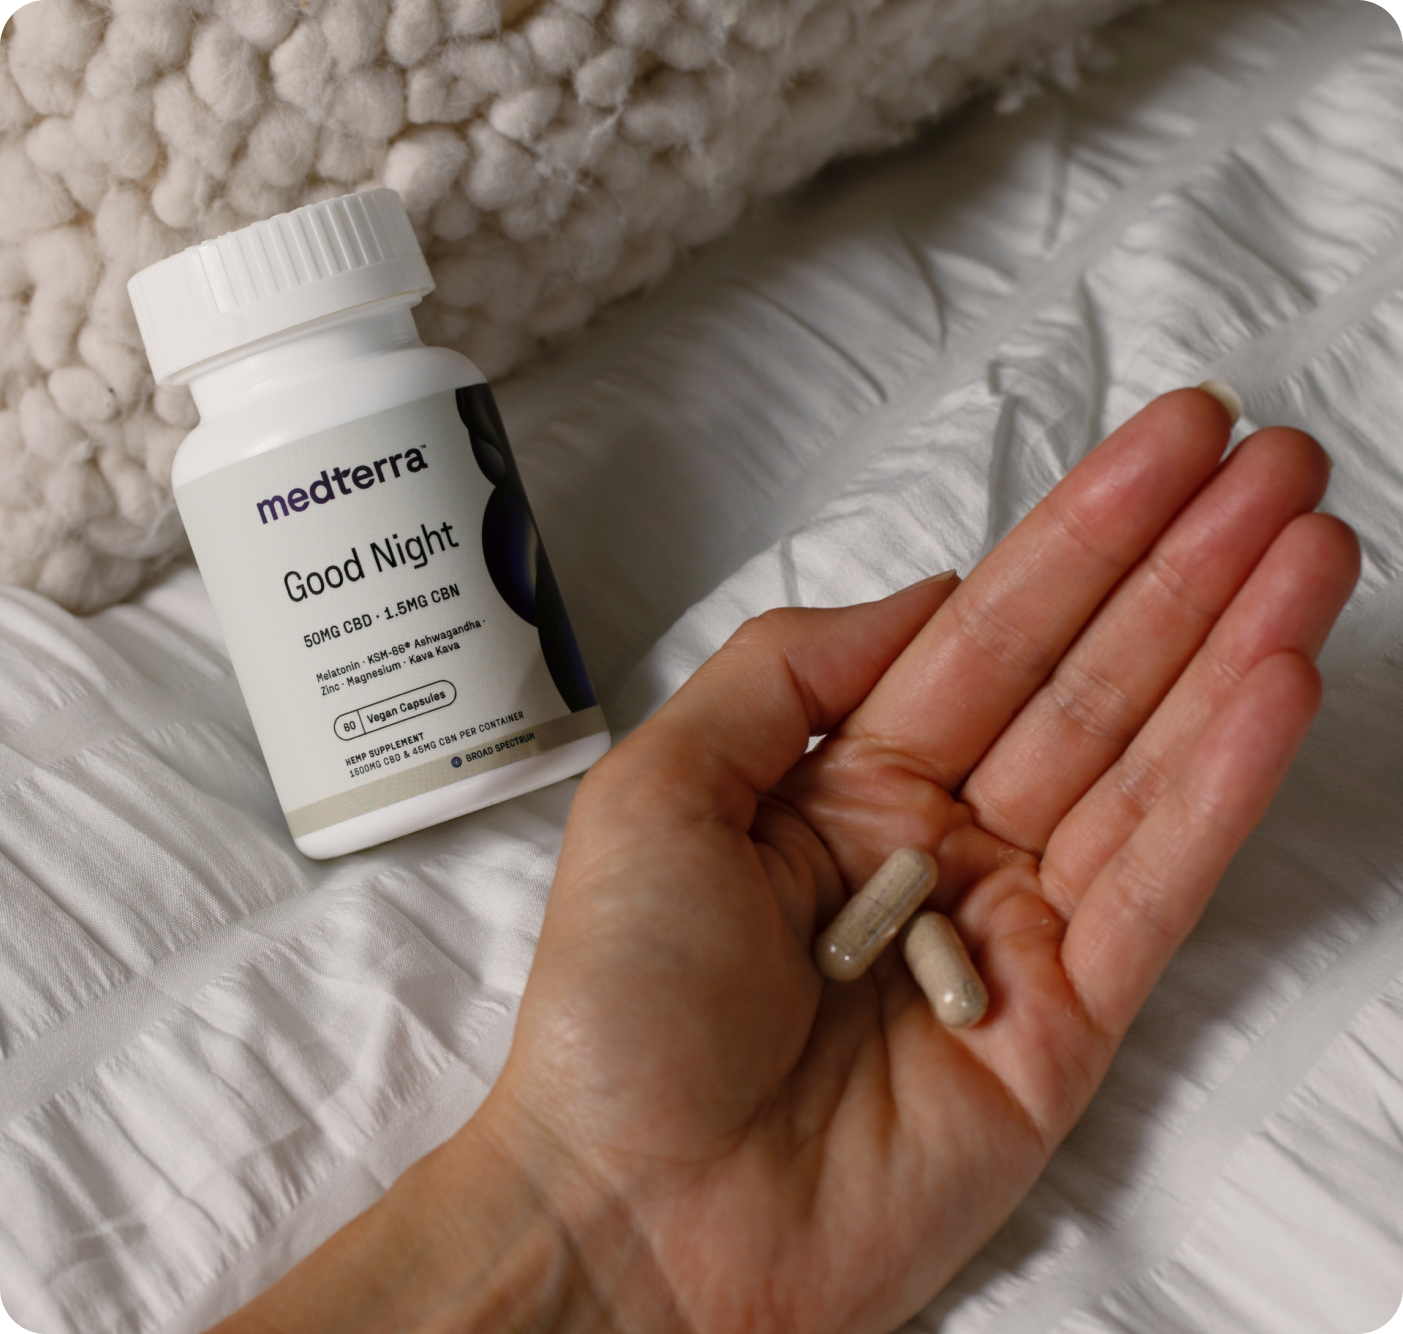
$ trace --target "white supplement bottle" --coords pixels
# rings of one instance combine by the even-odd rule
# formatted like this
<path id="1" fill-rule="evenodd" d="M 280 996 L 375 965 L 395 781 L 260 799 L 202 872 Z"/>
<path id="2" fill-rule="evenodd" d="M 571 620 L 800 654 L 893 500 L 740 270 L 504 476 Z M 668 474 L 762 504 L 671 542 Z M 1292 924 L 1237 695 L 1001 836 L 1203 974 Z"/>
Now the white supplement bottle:
<path id="1" fill-rule="evenodd" d="M 410 311 L 434 286 L 401 200 L 393 190 L 378 189 L 313 204 L 200 244 L 135 274 L 128 288 L 157 382 L 189 384 L 201 419 L 174 457 L 173 489 L 295 844 L 308 857 L 325 858 L 361 849 L 577 774 L 608 750 L 610 742 L 489 388 L 477 367 L 454 351 L 422 345 Z"/>

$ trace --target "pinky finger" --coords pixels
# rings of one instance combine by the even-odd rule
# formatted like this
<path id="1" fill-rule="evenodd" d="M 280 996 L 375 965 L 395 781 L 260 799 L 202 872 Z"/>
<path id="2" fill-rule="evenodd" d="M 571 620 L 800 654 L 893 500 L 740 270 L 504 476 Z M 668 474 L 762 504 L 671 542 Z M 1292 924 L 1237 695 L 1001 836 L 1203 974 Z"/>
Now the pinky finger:
<path id="1" fill-rule="evenodd" d="M 1319 708 L 1321 685 L 1317 670 L 1300 654 L 1284 651 L 1262 661 L 1238 684 L 1176 777 L 1125 844 L 1102 868 L 1071 918 L 1062 947 L 1062 964 L 1093 1025 L 1117 1043 L 1172 957 L 1200 917 L 1230 860 L 1267 810 Z"/>

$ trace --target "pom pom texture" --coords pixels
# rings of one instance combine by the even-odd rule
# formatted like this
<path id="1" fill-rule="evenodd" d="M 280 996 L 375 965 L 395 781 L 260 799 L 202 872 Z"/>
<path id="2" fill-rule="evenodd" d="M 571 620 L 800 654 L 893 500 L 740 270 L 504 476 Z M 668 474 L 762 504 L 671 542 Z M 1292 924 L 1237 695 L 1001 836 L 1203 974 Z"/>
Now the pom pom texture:
<path id="1" fill-rule="evenodd" d="M 186 390 L 154 387 L 124 286 L 133 272 L 184 247 L 309 202 L 385 184 L 402 193 L 439 287 L 417 312 L 424 340 L 459 348 L 493 378 L 505 374 L 549 339 L 576 331 L 601 304 L 657 281 L 680 252 L 725 232 L 751 200 L 790 188 L 834 158 L 893 145 L 979 89 L 1001 85 L 1014 102 L 1042 76 L 1074 80 L 1090 26 L 1131 7 L 1135 0 L 37 0 L 13 16 L 0 43 L 0 581 L 37 589 L 73 611 L 93 611 L 123 598 L 187 546 L 168 485 L 173 452 L 197 418 Z"/>

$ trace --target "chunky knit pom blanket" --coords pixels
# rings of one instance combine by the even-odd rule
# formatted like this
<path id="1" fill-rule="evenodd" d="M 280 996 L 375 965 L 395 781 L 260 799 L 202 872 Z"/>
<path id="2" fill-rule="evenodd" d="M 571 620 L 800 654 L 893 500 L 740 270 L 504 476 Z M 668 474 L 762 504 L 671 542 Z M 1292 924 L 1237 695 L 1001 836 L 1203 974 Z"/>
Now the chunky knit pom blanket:
<path id="1" fill-rule="evenodd" d="M 507 372 L 542 341 L 580 327 L 600 304 L 656 280 L 680 251 L 722 233 L 753 198 L 785 189 L 837 156 L 891 144 L 978 88 L 1001 81 L 1015 96 L 1029 77 L 1075 78 L 1081 34 L 1134 0 L 36 0 L 6 26 L 0 69 L 0 580 L 35 588 L 74 610 L 94 610 L 122 598 L 185 546 L 169 487 L 170 458 L 196 417 L 185 389 L 153 386 L 124 287 L 132 272 L 185 246 L 307 202 L 379 184 L 402 193 L 439 286 L 420 311 L 423 336 L 462 349 L 491 377 Z"/>

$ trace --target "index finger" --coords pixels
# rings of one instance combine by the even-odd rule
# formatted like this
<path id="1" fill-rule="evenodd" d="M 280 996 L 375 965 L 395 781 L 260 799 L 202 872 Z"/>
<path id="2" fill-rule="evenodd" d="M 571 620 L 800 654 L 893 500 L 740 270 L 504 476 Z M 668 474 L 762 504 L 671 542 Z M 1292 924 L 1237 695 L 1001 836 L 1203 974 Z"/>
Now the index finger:
<path id="1" fill-rule="evenodd" d="M 1109 593 L 1217 469 L 1231 431 L 1227 411 L 1217 399 L 1202 390 L 1186 389 L 1159 398 L 1111 435 L 1048 494 L 978 566 L 893 665 L 842 728 L 844 736 L 866 738 L 919 760 L 928 776 L 953 791 L 1013 717 L 1044 680 Z"/>

